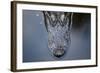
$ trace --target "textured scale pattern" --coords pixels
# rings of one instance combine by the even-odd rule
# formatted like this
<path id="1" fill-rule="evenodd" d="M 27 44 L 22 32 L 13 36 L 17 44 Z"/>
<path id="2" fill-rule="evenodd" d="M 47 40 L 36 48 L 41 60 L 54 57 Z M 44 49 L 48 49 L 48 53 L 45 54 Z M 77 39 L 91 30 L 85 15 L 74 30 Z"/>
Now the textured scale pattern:
<path id="1" fill-rule="evenodd" d="M 61 12 L 47 11 L 42 12 L 44 13 L 44 18 L 45 24 L 48 34 L 48 46 L 51 51 L 52 52 L 54 56 L 59 57 L 63 56 L 66 52 L 69 47 L 70 47 L 71 43 L 71 39 L 70 35 L 72 26 L 72 21 L 73 13 L 69 12 Z"/>

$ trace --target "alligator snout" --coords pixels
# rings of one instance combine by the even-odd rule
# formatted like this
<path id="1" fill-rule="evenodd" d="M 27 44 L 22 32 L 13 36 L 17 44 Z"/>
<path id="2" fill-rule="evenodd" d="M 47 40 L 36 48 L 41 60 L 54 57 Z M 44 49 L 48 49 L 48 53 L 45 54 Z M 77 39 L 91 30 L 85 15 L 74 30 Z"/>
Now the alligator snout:
<path id="1" fill-rule="evenodd" d="M 53 55 L 57 57 L 60 57 L 64 55 L 65 51 L 63 48 L 57 48 L 59 49 L 54 49 L 53 51 Z"/>

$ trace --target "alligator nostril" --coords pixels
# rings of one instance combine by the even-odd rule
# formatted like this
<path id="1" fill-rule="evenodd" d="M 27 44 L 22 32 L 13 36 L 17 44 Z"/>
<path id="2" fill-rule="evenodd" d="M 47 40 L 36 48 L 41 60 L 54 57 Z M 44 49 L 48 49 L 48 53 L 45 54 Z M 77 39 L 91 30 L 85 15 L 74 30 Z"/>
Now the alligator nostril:
<path id="1" fill-rule="evenodd" d="M 65 51 L 64 49 L 57 49 L 53 50 L 53 55 L 57 57 L 60 57 L 64 55 Z"/>

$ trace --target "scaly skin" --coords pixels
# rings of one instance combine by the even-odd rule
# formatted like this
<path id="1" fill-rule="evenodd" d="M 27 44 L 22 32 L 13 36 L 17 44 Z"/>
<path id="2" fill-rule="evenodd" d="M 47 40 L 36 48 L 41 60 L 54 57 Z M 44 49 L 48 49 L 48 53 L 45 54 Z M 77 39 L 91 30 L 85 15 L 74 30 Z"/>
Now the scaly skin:
<path id="1" fill-rule="evenodd" d="M 68 48 L 70 47 L 71 41 L 70 35 L 71 31 L 72 23 L 72 19 L 73 13 L 69 12 L 59 12 L 47 11 L 42 12 L 44 13 L 44 18 L 45 24 L 48 34 L 48 46 L 51 51 L 52 52 L 54 56 L 59 57 L 63 56 Z"/>

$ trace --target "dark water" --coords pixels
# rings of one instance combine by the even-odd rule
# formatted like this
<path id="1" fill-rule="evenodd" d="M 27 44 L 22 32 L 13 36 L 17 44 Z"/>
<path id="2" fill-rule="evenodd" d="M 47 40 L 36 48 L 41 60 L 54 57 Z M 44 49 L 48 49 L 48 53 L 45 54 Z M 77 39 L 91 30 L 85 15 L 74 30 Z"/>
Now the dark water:
<path id="1" fill-rule="evenodd" d="M 90 41 L 91 43 L 90 36 L 90 29 L 91 25 L 90 27 L 91 22 L 90 18 L 90 14 L 84 13 L 74 13 L 73 22 L 72 30 L 71 35 L 71 45 L 69 49 L 67 50 L 65 55 L 59 58 L 54 57 L 52 54 L 52 53 L 48 47 L 48 34 L 45 27 L 43 15 L 41 11 L 24 10 L 23 11 L 23 62 L 31 62 L 48 61 L 65 60 L 75 60 L 86 59 L 90 59 L 91 57 L 90 53 L 91 54 L 90 50 L 91 52 Z"/>

